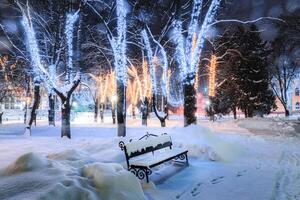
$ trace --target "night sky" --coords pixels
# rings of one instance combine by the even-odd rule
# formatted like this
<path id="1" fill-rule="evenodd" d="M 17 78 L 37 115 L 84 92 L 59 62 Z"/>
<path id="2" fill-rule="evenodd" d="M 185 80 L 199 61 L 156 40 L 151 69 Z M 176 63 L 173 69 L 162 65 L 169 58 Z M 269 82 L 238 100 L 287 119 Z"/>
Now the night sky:
<path id="1" fill-rule="evenodd" d="M 231 19 L 248 20 L 252 20 L 261 17 L 279 17 L 284 14 L 288 14 L 300 12 L 300 0 L 224 0 L 223 5 L 218 14 L 218 19 Z M 8 32 L 11 33 L 20 31 L 20 27 L 14 21 L 19 20 L 18 16 L 18 12 L 11 7 L 8 7 L 8 2 L 12 2 L 9 0 L 0 0 L 0 23 L 4 25 Z M 260 28 L 262 38 L 269 41 L 275 38 L 277 34 L 275 24 L 269 21 L 262 21 L 255 24 Z M 0 50 L 5 51 L 5 47 L 0 43 Z M 0 40 L 6 43 L 4 37 L 0 35 Z M 158 3 L 162 3 L 168 1 L 161 0 L 157 0 Z M 33 0 L 29 2 L 33 3 Z"/>

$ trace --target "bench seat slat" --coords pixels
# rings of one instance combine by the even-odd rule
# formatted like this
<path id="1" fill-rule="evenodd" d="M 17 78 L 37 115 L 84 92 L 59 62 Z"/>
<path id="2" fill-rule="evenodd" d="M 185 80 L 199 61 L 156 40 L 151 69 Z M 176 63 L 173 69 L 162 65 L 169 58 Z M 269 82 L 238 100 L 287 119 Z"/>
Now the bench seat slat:
<path id="1" fill-rule="evenodd" d="M 158 152 L 159 151 L 155 151 L 154 156 L 152 153 L 148 153 L 140 156 L 134 157 L 136 158 L 131 159 L 130 165 L 132 166 L 145 167 L 150 167 L 156 164 L 169 159 L 188 152 L 186 149 L 178 148 L 175 148 L 171 149 L 166 149 L 162 151 Z"/>

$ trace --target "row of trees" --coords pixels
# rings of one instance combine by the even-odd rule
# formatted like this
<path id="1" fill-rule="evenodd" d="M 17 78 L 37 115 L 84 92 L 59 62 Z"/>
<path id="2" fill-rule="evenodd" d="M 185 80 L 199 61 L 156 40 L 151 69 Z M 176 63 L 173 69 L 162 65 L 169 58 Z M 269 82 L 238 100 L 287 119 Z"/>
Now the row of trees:
<path id="1" fill-rule="evenodd" d="M 62 116 L 62 136 L 71 137 L 70 128 L 70 112 L 73 93 L 80 84 L 89 86 L 83 82 L 77 72 L 93 78 L 96 84 L 96 90 L 91 92 L 95 106 L 95 117 L 100 107 L 100 115 L 103 108 L 103 99 L 108 96 L 115 97 L 117 114 L 118 136 L 126 136 L 126 100 L 130 99 L 133 108 L 140 99 L 142 108 L 144 124 L 148 113 L 148 105 L 151 104 L 154 111 L 163 126 L 168 115 L 166 107 L 174 98 L 171 85 L 177 84 L 181 85 L 181 97 L 184 110 L 184 122 L 185 126 L 196 123 L 196 97 L 195 84 L 198 80 L 197 73 L 204 57 L 203 48 L 210 30 L 223 20 L 216 21 L 217 13 L 223 3 L 217 0 L 183 2 L 179 0 L 162 2 L 159 6 L 156 2 L 139 0 L 81 1 L 64 1 L 56 4 L 50 0 L 41 2 L 32 0 L 30 5 L 28 0 L 24 3 L 16 1 L 12 3 L 20 11 L 22 18 L 22 32 L 12 33 L 0 26 L 11 45 L 10 49 L 13 55 L 28 65 L 26 73 L 33 80 L 34 88 L 32 104 L 27 111 L 27 126 L 29 130 L 39 102 L 40 88 L 44 86 L 49 95 L 49 118 L 54 124 L 54 96 L 60 97 Z M 212 99 L 215 112 L 227 113 L 240 107 L 249 118 L 258 112 L 262 114 L 267 113 L 274 107 L 274 97 L 269 88 L 270 78 L 266 60 L 268 53 L 265 43 L 260 40 L 258 30 L 253 27 L 249 29 L 241 27 L 224 32 L 222 36 L 214 42 L 215 49 L 213 53 L 218 57 L 218 62 L 222 64 L 217 77 L 218 86 L 216 96 Z M 170 83 L 170 74 L 176 74 L 176 83 Z M 159 26 L 152 21 L 161 21 Z M 110 91 L 104 86 L 109 83 Z M 227 103 L 226 107 L 217 102 Z M 163 102 L 163 106 L 157 106 L 159 102 Z"/>
<path id="2" fill-rule="evenodd" d="M 300 60 L 299 59 L 299 46 L 300 38 L 296 36 L 300 30 L 297 25 L 299 21 L 300 16 L 294 15 L 289 16 L 282 16 L 283 23 L 277 24 L 278 28 L 278 35 L 272 42 L 264 42 L 260 36 L 260 32 L 255 25 L 233 26 L 227 27 L 223 34 L 213 41 L 213 49 L 212 54 L 216 55 L 218 59 L 216 89 L 216 93 L 211 98 L 211 104 L 207 111 L 209 115 L 220 114 L 228 114 L 232 112 L 235 119 L 237 110 L 242 110 L 246 117 L 251 117 L 256 114 L 260 116 L 267 114 L 276 109 L 276 97 L 285 109 L 285 115 L 289 116 L 288 101 L 288 92 L 293 84 L 295 79 L 299 73 Z"/>

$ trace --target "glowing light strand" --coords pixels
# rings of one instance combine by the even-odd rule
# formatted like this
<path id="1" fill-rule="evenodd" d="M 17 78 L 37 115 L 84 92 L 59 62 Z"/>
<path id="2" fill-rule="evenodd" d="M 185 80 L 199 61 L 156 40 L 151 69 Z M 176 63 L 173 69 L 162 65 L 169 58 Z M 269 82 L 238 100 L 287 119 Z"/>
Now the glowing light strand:
<path id="1" fill-rule="evenodd" d="M 178 61 L 180 65 L 180 68 L 181 80 L 184 80 L 187 74 L 187 64 L 186 60 L 185 49 L 184 51 L 185 42 L 184 38 L 182 34 L 182 22 L 178 20 L 176 20 L 173 25 L 174 29 L 174 37 L 176 45 L 176 58 Z"/>
<path id="2" fill-rule="evenodd" d="M 198 20 L 202 7 L 202 0 L 195 0 L 194 3 L 192 12 L 191 16 L 191 20 L 188 29 L 188 35 L 186 41 L 186 56 L 187 54 L 190 58 L 191 59 L 187 59 L 188 65 L 192 64 L 190 63 L 194 56 L 194 50 L 193 46 L 194 42 L 193 42 L 195 37 L 197 25 L 198 25 Z"/>
<path id="3" fill-rule="evenodd" d="M 210 61 L 209 76 L 209 96 L 214 97 L 215 95 L 215 91 L 216 77 L 216 73 L 217 61 L 217 57 L 214 55 L 213 54 Z"/>
<path id="4" fill-rule="evenodd" d="M 167 93 L 168 91 L 167 87 L 168 81 L 168 61 L 167 54 L 164 48 L 153 36 L 151 32 L 148 27 L 150 35 L 154 43 L 159 47 L 161 55 L 162 55 L 163 64 L 162 66 L 163 72 L 161 80 L 161 88 L 163 96 L 167 97 Z"/>
<path id="5" fill-rule="evenodd" d="M 127 79 L 127 71 L 126 50 L 126 27 L 127 29 L 126 22 L 126 12 L 125 5 L 123 0 L 117 0 L 116 2 L 117 22 L 117 38 L 110 38 L 110 42 L 114 53 L 114 61 L 116 76 L 117 80 L 126 85 Z"/>
<path id="6" fill-rule="evenodd" d="M 212 0 L 212 1 L 206 14 L 203 22 L 200 28 L 200 30 L 197 36 L 195 35 L 196 33 L 197 21 L 201 11 L 202 5 L 202 1 L 194 0 L 194 4 L 191 19 L 188 30 L 188 36 L 186 40 L 184 38 L 182 34 L 182 21 L 176 20 L 173 24 L 174 31 L 175 35 L 174 39 L 176 44 L 176 55 L 177 59 L 180 64 L 180 68 L 181 76 L 183 81 L 188 81 L 189 84 L 193 84 L 195 79 L 187 80 L 188 75 L 192 77 L 196 74 L 196 72 L 200 58 L 201 53 L 203 48 L 206 34 L 210 24 L 214 21 L 217 11 L 220 5 L 220 0 Z"/>
<path id="7" fill-rule="evenodd" d="M 78 12 L 79 14 L 79 10 L 76 12 L 67 14 L 65 30 L 66 39 L 67 41 L 68 57 L 66 75 L 66 79 L 70 84 L 70 82 L 72 78 L 73 60 L 73 38 L 74 26 L 76 22 L 79 17 Z"/>
<path id="8" fill-rule="evenodd" d="M 25 31 L 25 33 L 27 41 L 28 48 L 32 64 L 33 65 L 34 79 L 39 82 L 41 81 L 45 82 L 47 89 L 52 88 L 54 87 L 54 83 L 49 79 L 49 75 L 47 71 L 42 64 L 38 46 L 36 36 L 30 14 L 29 10 L 28 10 L 26 15 L 23 9 L 23 13 L 22 24 Z"/>
<path id="9" fill-rule="evenodd" d="M 201 55 L 204 44 L 205 39 L 210 22 L 211 24 L 215 19 L 217 12 L 220 5 L 221 0 L 213 0 L 205 16 L 204 20 L 197 38 L 196 47 L 194 51 L 194 56 L 192 60 L 190 71 L 191 73 L 195 73 L 200 60 L 200 55 Z"/>
<path id="10" fill-rule="evenodd" d="M 155 74 L 154 62 L 157 62 L 154 60 L 153 53 L 150 43 L 149 38 L 149 37 L 145 29 L 143 29 L 141 33 L 145 46 L 147 54 L 147 58 L 148 62 L 152 85 L 152 89 L 154 94 L 157 94 L 156 75 Z"/>

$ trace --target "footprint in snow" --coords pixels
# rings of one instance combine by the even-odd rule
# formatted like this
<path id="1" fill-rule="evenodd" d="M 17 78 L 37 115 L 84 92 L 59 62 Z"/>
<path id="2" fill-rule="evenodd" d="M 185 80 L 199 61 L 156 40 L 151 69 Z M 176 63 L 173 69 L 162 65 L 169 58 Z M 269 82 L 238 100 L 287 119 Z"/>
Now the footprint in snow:
<path id="1" fill-rule="evenodd" d="M 221 180 L 225 177 L 224 176 L 220 176 L 216 178 L 215 178 L 210 181 L 212 185 L 213 184 L 217 184 L 221 182 L 223 181 Z"/>
<path id="2" fill-rule="evenodd" d="M 200 194 L 200 191 L 198 191 L 200 186 L 202 185 L 201 181 L 200 183 L 197 183 L 196 185 L 190 192 L 193 197 L 198 196 L 196 195 Z"/>
<path id="3" fill-rule="evenodd" d="M 247 170 L 242 170 L 244 171 L 239 171 L 236 176 L 237 177 L 239 177 L 245 175 L 245 172 L 246 174 Z"/>

